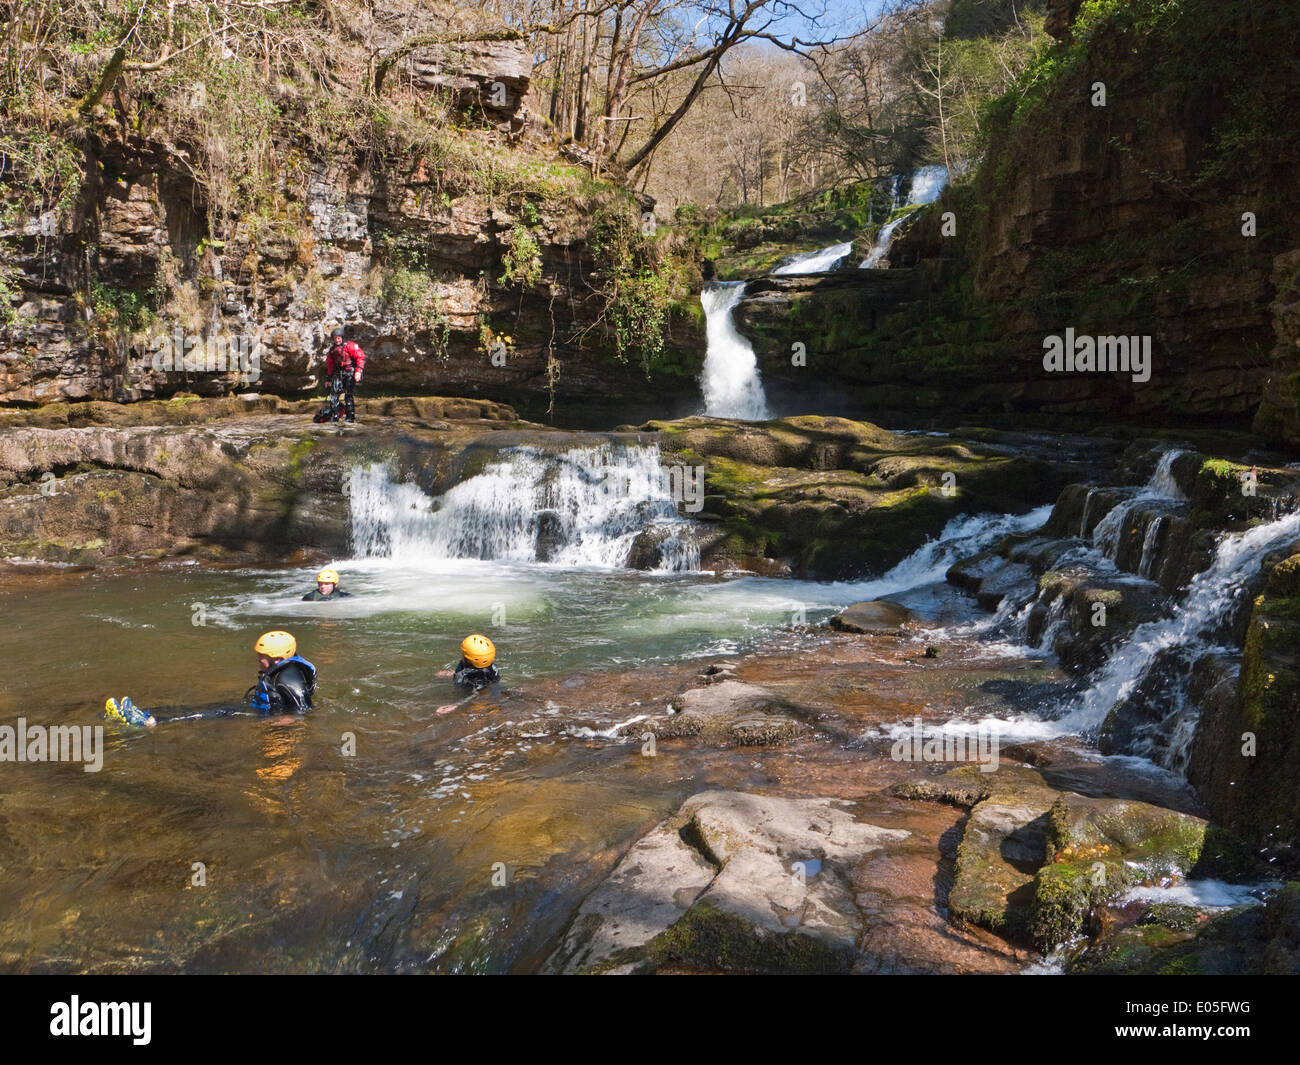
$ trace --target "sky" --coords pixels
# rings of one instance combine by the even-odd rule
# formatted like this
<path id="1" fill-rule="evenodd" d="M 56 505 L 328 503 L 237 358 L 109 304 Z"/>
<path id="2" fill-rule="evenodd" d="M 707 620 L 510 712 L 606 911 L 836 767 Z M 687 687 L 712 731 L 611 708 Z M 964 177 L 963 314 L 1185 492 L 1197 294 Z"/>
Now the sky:
<path id="1" fill-rule="evenodd" d="M 809 14 L 815 16 L 815 23 L 794 13 L 787 15 L 774 25 L 773 32 L 779 31 L 782 37 L 796 35 L 805 40 L 854 32 L 873 21 L 887 4 L 887 0 L 794 0 L 794 4 Z"/>

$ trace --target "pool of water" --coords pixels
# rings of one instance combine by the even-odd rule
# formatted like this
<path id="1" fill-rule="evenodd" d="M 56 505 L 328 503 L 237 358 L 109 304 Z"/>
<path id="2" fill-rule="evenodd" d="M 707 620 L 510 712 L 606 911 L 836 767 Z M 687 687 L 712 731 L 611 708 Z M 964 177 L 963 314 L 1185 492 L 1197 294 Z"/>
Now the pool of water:
<path id="1" fill-rule="evenodd" d="M 166 715 L 236 704 L 257 675 L 252 643 L 266 629 L 287 628 L 320 672 L 315 710 L 304 719 L 276 723 L 252 715 L 168 721 L 149 731 L 106 724 L 100 772 L 65 763 L 0 762 L 0 969 L 11 971 L 529 971 L 539 967 L 577 902 L 614 864 L 630 841 L 704 787 L 824 787 L 864 757 L 835 743 L 774 753 L 663 744 L 653 759 L 616 726 L 662 709 L 711 659 L 757 652 L 772 656 L 770 680 L 836 714 L 848 707 L 900 718 L 976 680 L 955 650 L 950 674 L 917 684 L 910 661 L 891 661 L 841 691 L 814 662 L 797 678 L 787 665 L 837 639 L 817 624 L 846 603 L 896 592 L 923 613 L 959 622 L 972 616 L 968 601 L 935 581 L 951 552 L 930 548 L 878 580 L 833 584 L 470 560 L 359 559 L 335 564 L 351 597 L 332 603 L 303 602 L 315 569 L 246 570 L 180 566 L 114 572 L 10 571 L 0 585 L 9 654 L 0 698 L 0 724 L 99 724 L 105 697 L 125 695 Z M 486 633 L 497 643 L 503 686 L 442 717 L 434 709 L 457 695 L 435 672 L 455 661 L 464 634 Z M 1000 526 L 983 523 L 979 536 L 998 535 Z"/>

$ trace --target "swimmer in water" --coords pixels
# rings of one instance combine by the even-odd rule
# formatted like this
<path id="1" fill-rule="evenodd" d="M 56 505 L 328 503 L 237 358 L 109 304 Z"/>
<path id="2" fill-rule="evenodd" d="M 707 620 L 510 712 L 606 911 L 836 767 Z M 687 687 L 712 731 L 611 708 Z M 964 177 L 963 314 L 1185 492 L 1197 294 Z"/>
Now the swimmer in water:
<path id="1" fill-rule="evenodd" d="M 161 717 L 135 705 L 129 697 L 106 700 L 105 718 L 141 727 L 152 727 L 160 722 L 192 718 L 207 718 L 237 715 L 250 707 L 260 715 L 303 715 L 311 709 L 316 680 L 316 669 L 311 663 L 297 654 L 296 639 L 289 633 L 278 629 L 261 635 L 253 647 L 259 670 L 258 681 L 245 692 L 244 708 L 222 707 Z"/>
<path id="2" fill-rule="evenodd" d="M 468 692 L 465 698 L 456 703 L 439 706 L 435 713 L 444 714 L 451 712 L 468 701 L 481 690 L 496 684 L 500 678 L 495 662 L 495 646 L 487 637 L 473 633 L 463 641 L 461 647 L 461 658 L 454 668 L 448 668 L 438 671 L 437 677 L 452 677 L 455 686 Z"/>

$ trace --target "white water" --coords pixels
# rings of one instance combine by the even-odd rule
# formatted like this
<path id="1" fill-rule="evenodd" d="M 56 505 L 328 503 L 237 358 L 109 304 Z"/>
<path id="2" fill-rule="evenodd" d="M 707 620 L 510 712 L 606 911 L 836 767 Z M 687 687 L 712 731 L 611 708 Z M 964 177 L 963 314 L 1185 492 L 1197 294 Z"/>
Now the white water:
<path id="1" fill-rule="evenodd" d="M 715 417 L 761 420 L 771 417 L 759 375 L 756 357 L 751 344 L 736 330 L 731 312 L 744 294 L 744 282 L 710 284 L 701 292 L 701 301 L 706 317 L 707 349 L 701 381 L 706 414 Z"/>
<path id="2" fill-rule="evenodd" d="M 1176 647 L 1183 649 L 1189 662 L 1222 648 L 1219 643 L 1222 626 L 1231 608 L 1238 603 L 1268 554 L 1300 536 L 1300 511 L 1242 533 L 1226 536 L 1220 541 L 1210 567 L 1193 579 L 1183 600 L 1169 617 L 1141 624 L 1096 673 L 1090 686 L 1060 717 L 1050 721 L 1030 716 L 1011 719 L 985 719 L 978 724 L 996 729 L 1003 741 L 1044 739 L 1066 735 L 1088 735 L 1096 731 L 1116 704 L 1134 692 L 1161 651 Z M 1170 735 L 1170 744 L 1155 754 L 1162 768 L 1183 772 L 1195 724 L 1196 708 L 1171 704 L 1170 715 L 1179 717 L 1174 725 L 1164 724 Z"/>
<path id="3" fill-rule="evenodd" d="M 526 447 L 505 449 L 477 475 L 458 484 L 435 500 L 414 485 L 393 483 L 386 465 L 375 464 L 353 468 L 350 483 L 352 534 L 357 557 L 383 557 L 419 564 L 454 559 L 475 559 L 614 568 L 626 565 L 636 537 L 653 529 L 663 555 L 659 569 L 678 572 L 699 569 L 699 551 L 692 535 L 693 524 L 679 516 L 670 481 L 656 446 L 609 445 L 549 453 Z"/>
<path id="4" fill-rule="evenodd" d="M 1244 905 L 1262 905 L 1261 895 L 1275 890 L 1282 885 L 1277 882 L 1265 882 L 1253 884 L 1230 884 L 1220 880 L 1204 879 L 1189 880 L 1163 887 L 1150 886 L 1130 888 L 1121 898 L 1121 903 L 1139 902 L 1156 903 L 1172 903 L 1204 909 L 1224 909 Z"/>
<path id="5" fill-rule="evenodd" d="M 1127 642 L 1111 655 L 1082 699 L 1061 723 L 1073 731 L 1084 731 L 1098 727 L 1112 707 L 1135 689 L 1158 652 L 1170 647 L 1183 646 L 1196 657 L 1218 647 L 1219 626 L 1259 570 L 1264 556 L 1300 534 L 1300 511 L 1243 533 L 1226 536 L 1219 544 L 1212 565 L 1193 579 L 1182 602 L 1169 618 L 1144 623 L 1137 628 Z"/>
<path id="6" fill-rule="evenodd" d="M 777 275 L 796 275 L 821 273 L 834 269 L 852 251 L 852 241 L 835 244 L 819 250 L 794 256 L 786 263 L 772 272 Z"/>
<path id="7" fill-rule="evenodd" d="M 914 172 L 911 187 L 906 203 L 899 206 L 914 207 L 935 202 L 948 183 L 948 171 L 942 166 L 935 165 L 920 168 Z M 875 244 L 859 268 L 877 268 L 887 255 L 895 233 L 900 226 L 911 217 L 912 211 L 888 223 L 878 232 Z"/>
<path id="8" fill-rule="evenodd" d="M 1142 505 L 1154 501 L 1181 502 L 1187 500 L 1171 473 L 1172 463 L 1186 452 L 1172 449 L 1162 455 L 1150 479 L 1133 497 L 1116 505 L 1097 523 L 1092 536 L 1093 543 L 1101 553 L 1111 560 L 1115 559 L 1125 527 L 1131 514 Z M 1154 560 L 1153 553 L 1165 515 L 1152 520 L 1145 535 L 1140 574 L 1147 577 Z M 1092 498 L 1091 492 L 1085 504 L 1085 525 L 1087 504 Z"/>
<path id="9" fill-rule="evenodd" d="M 848 602 L 868 600 L 892 595 L 944 581 L 947 570 L 957 561 L 991 548 L 1008 534 L 1038 529 L 1050 516 L 1052 505 L 1045 505 L 1023 515 L 998 514 L 960 515 L 950 520 L 936 539 L 930 540 L 880 577 L 854 582 L 840 582 L 827 586 L 836 590 L 840 599 L 850 596 Z"/>
<path id="10" fill-rule="evenodd" d="M 1185 501 L 1186 497 L 1174 478 L 1172 472 L 1172 465 L 1176 460 L 1187 452 L 1178 448 L 1163 453 L 1146 487 L 1146 491 L 1157 497 Z"/>

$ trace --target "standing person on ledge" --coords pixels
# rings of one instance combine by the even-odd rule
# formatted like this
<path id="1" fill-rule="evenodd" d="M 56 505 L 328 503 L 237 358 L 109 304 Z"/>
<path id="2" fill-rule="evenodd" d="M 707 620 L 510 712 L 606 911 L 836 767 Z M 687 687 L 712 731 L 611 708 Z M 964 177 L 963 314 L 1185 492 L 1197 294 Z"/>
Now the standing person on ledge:
<path id="1" fill-rule="evenodd" d="M 344 405 L 347 423 L 355 422 L 354 387 L 361 382 L 366 357 L 364 352 L 357 343 L 349 341 L 345 342 L 343 330 L 337 327 L 332 334 L 330 347 L 326 355 L 326 375 L 330 382 L 330 396 L 327 404 L 314 418 L 315 422 L 339 421 L 340 397 Z"/>

